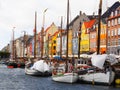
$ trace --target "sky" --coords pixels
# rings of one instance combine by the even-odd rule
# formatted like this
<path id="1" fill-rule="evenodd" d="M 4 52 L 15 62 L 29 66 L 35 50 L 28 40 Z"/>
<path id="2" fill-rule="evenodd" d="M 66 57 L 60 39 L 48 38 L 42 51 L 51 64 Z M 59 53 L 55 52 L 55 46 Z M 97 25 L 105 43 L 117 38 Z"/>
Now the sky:
<path id="1" fill-rule="evenodd" d="M 32 35 L 33 35 L 34 23 L 35 17 L 35 10 L 37 13 L 37 32 L 40 32 L 43 25 L 43 13 L 46 8 L 48 10 L 44 13 L 45 17 L 44 27 L 45 29 L 51 25 L 54 22 L 56 26 L 60 26 L 60 19 L 62 15 L 63 17 L 63 24 L 64 28 L 66 24 L 67 8 L 67 0 L 0 0 L 0 50 L 5 46 L 10 43 L 10 40 L 12 40 L 12 32 L 14 27 L 14 31 L 15 35 L 14 34 L 15 39 L 19 37 L 24 35 L 23 31 L 26 31 L 27 34 Z M 74 19 L 79 13 L 81 11 L 87 15 L 92 15 L 93 13 L 98 14 L 99 0 L 69 0 L 70 2 L 70 21 Z M 103 0 L 103 7 L 102 13 L 104 13 L 107 9 L 107 7 L 109 7 L 115 3 L 116 1 L 120 1 L 118 0 Z"/>

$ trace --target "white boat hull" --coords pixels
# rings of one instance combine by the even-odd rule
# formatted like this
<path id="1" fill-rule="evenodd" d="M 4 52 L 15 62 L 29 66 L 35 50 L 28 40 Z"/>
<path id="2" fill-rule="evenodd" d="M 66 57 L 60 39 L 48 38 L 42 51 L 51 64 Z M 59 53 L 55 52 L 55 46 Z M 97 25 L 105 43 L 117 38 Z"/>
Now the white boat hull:
<path id="1" fill-rule="evenodd" d="M 78 79 L 78 74 L 76 73 L 64 73 L 66 74 L 58 75 L 52 75 L 52 80 L 59 82 L 71 83 L 75 83 Z"/>
<path id="2" fill-rule="evenodd" d="M 113 72 L 109 72 L 109 71 L 105 73 L 101 72 L 93 73 L 88 73 L 83 75 L 79 75 L 79 80 L 81 81 L 90 82 L 93 83 L 91 82 L 103 84 L 112 85 L 110 84 L 114 81 L 115 73 Z"/>
<path id="3" fill-rule="evenodd" d="M 42 76 L 42 72 L 40 72 L 36 70 L 28 68 L 25 67 L 25 74 L 35 76 Z"/>
<path id="4" fill-rule="evenodd" d="M 35 76 L 50 76 L 51 74 L 50 69 L 49 71 L 49 67 L 46 62 L 43 61 L 45 60 L 38 60 L 40 61 L 36 61 L 31 67 L 29 62 L 27 65 L 26 63 L 25 70 L 25 74 Z"/>

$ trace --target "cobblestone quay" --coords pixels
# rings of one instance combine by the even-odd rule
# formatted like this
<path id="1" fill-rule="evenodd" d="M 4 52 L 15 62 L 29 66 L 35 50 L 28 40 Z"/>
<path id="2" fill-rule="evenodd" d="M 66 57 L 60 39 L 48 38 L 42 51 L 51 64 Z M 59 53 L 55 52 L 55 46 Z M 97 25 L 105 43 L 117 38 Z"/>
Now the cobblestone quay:
<path id="1" fill-rule="evenodd" d="M 97 85 L 83 84 L 78 83 L 72 84 L 60 83 L 52 81 L 51 77 L 36 77 L 25 75 L 24 70 L 24 69 L 19 68 L 9 69 L 4 65 L 0 64 L 0 90 L 120 90 L 120 87 L 106 86 Z"/>

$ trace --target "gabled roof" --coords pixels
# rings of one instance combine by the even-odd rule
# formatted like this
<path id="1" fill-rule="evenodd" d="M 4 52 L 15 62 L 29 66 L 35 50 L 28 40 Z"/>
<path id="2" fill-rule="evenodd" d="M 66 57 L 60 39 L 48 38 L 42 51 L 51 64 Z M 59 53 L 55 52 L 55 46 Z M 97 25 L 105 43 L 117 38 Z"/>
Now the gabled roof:
<path id="1" fill-rule="evenodd" d="M 87 15 L 84 13 L 82 14 L 85 15 L 90 19 L 88 20 L 97 19 L 98 17 L 98 15 Z M 78 14 L 71 22 L 69 25 L 70 26 L 72 26 L 74 22 L 78 19 L 79 19 L 80 16 Z M 83 22 L 84 22 L 84 21 L 83 20 Z"/>
<path id="2" fill-rule="evenodd" d="M 79 18 L 79 15 L 77 15 L 71 22 L 69 25 L 70 26 L 72 26 L 75 21 Z"/>
<path id="3" fill-rule="evenodd" d="M 28 46 L 30 44 L 34 37 L 35 36 L 29 36 L 27 42 L 26 42 Z"/>
<path id="4" fill-rule="evenodd" d="M 94 24 L 96 20 L 97 19 L 94 19 L 87 22 L 84 22 L 85 28 L 92 28 L 92 27 Z"/>
<path id="5" fill-rule="evenodd" d="M 57 35 L 60 31 L 56 31 L 53 35 L 53 36 Z"/>
<path id="6" fill-rule="evenodd" d="M 54 25 L 56 24 L 52 23 L 45 31 L 46 32 Z"/>
<path id="7" fill-rule="evenodd" d="M 102 18 L 106 18 L 110 16 L 111 12 L 115 10 L 120 6 L 120 2 L 118 1 L 114 3 L 102 16 Z"/>

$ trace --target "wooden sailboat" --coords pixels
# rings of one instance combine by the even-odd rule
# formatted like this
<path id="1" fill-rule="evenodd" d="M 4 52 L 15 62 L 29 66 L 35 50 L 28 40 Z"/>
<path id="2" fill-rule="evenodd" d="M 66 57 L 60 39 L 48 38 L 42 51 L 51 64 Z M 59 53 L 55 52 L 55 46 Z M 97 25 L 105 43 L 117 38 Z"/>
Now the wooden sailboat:
<path id="1" fill-rule="evenodd" d="M 114 71 L 112 71 L 112 69 L 109 65 L 109 63 L 106 63 L 106 60 L 108 60 L 112 58 L 113 58 L 115 58 L 107 55 L 105 54 L 101 55 L 93 55 L 91 59 L 92 67 L 91 65 L 87 68 L 86 69 L 82 69 L 79 71 L 78 71 L 80 83 L 82 81 L 89 83 L 95 84 L 99 84 L 110 85 L 113 83 L 115 75 Z M 110 58 L 108 57 L 112 57 L 111 58 Z"/>
<path id="2" fill-rule="evenodd" d="M 83 71 L 87 72 L 84 74 L 80 73 L 82 71 L 79 71 L 79 78 L 80 81 L 89 82 L 94 84 L 98 83 L 96 84 L 104 84 L 111 85 L 114 80 L 115 74 L 112 70 L 112 69 L 109 65 L 105 65 L 105 64 L 106 58 L 108 59 L 109 59 L 111 58 L 107 58 L 107 57 L 111 57 L 107 55 L 99 55 L 100 49 L 100 31 L 101 27 L 100 29 L 101 25 L 100 23 L 101 19 L 102 4 L 102 0 L 100 0 L 99 10 L 98 15 L 99 13 L 98 28 L 98 36 L 97 45 L 98 43 L 97 48 L 97 55 L 93 55 L 91 59 L 92 64 L 94 67 L 95 68 L 90 68 L 82 70 Z M 103 65 L 104 65 L 106 66 L 104 68 Z"/>
<path id="3" fill-rule="evenodd" d="M 31 75 L 34 76 L 49 76 L 52 74 L 48 71 L 50 71 L 49 68 L 48 63 L 47 65 L 46 61 L 42 60 L 37 60 L 36 55 L 36 24 L 37 12 L 35 12 L 35 22 L 34 35 L 34 61 L 31 61 L 34 63 L 29 62 L 31 63 L 28 62 L 25 67 L 25 74 Z M 32 65 L 32 66 L 29 65 L 33 64 Z"/>
<path id="4" fill-rule="evenodd" d="M 10 59 L 9 60 L 7 64 L 7 67 L 10 68 L 17 68 L 17 64 L 15 54 L 15 46 L 14 35 L 14 31 L 15 27 L 14 26 L 12 32 L 13 32 L 12 36 L 12 40 L 11 45 L 12 43 L 12 49 L 10 50 L 12 50 Z"/>
<path id="5" fill-rule="evenodd" d="M 71 83 L 75 83 L 78 79 L 78 74 L 73 71 L 75 70 L 71 70 L 71 72 L 68 72 L 68 59 L 67 61 L 68 57 L 68 36 L 69 24 L 68 26 L 69 22 L 69 0 L 68 0 L 67 7 L 67 44 L 66 57 L 66 69 L 63 65 L 62 67 L 59 66 L 53 70 L 52 76 L 52 80 L 59 82 Z M 71 64 L 71 63 L 70 62 L 70 64 Z M 71 67 L 71 69 L 72 69 L 72 68 Z M 64 71 L 64 69 L 65 69 L 65 70 Z"/>
<path id="6" fill-rule="evenodd" d="M 32 61 L 28 61 L 28 63 L 26 63 L 25 68 L 25 74 L 32 75 L 37 75 L 42 74 L 37 71 L 38 70 L 31 69 L 31 65 L 35 64 L 32 62 L 34 61 L 30 62 Z M 36 48 L 35 50 L 36 46 L 36 23 L 37 13 L 35 11 L 35 21 L 34 34 L 34 59 L 36 59 Z"/>

